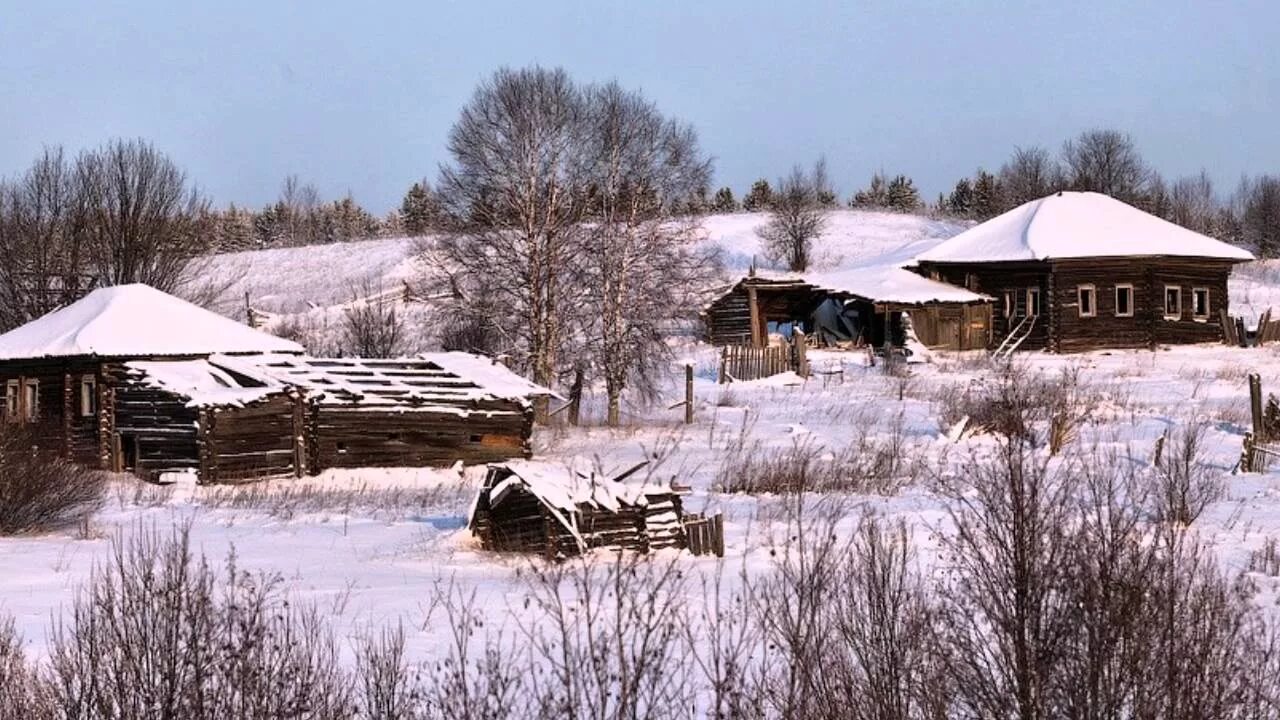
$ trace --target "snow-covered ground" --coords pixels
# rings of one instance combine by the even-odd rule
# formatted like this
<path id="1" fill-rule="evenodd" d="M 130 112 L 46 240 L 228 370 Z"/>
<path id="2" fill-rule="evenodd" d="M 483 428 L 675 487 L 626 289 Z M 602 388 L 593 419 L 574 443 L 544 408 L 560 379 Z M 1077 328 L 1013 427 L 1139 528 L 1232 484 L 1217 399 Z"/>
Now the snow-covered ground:
<path id="1" fill-rule="evenodd" d="M 281 573 L 292 596 L 319 605 L 343 637 L 356 637 L 390 623 L 403 622 L 413 658 L 429 657 L 439 649 L 449 628 L 429 620 L 435 589 L 448 585 L 475 597 L 491 628 L 519 624 L 529 594 L 527 558 L 481 552 L 465 527 L 466 514 L 483 469 L 465 470 L 399 470 L 332 471 L 319 478 L 233 488 L 156 488 L 120 478 L 88 528 L 0 540 L 0 615 L 12 614 L 35 655 L 44 653 L 50 619 L 64 612 L 96 562 L 103 561 L 112 536 L 189 522 L 196 547 L 216 563 L 234 547 L 241 567 Z M 546 427 L 534 432 L 535 461 L 554 466 L 582 457 L 609 469 L 627 468 L 643 457 L 653 461 L 636 481 L 676 480 L 693 488 L 686 508 L 725 512 L 728 563 L 758 569 L 769 565 L 772 531 L 780 522 L 779 497 L 721 493 L 717 477 L 739 448 L 782 449 L 805 443 L 833 455 L 857 443 L 897 446 L 913 463 L 901 486 L 888 495 L 843 495 L 849 527 L 867 508 L 909 522 L 927 573 L 939 534 L 949 532 L 946 507 L 931 481 L 937 473 L 958 468 L 990 449 L 991 438 L 980 435 L 953 441 L 943 420 L 949 396 L 992 373 L 982 353 L 937 354 L 902 378 L 886 375 L 856 354 L 815 353 L 812 361 L 824 371 L 805 383 L 789 377 L 723 386 L 715 384 L 715 350 L 679 339 L 679 361 L 695 363 L 696 423 L 682 425 L 682 411 L 665 409 L 682 397 L 682 373 L 673 365 L 666 396 L 646 408 L 628 408 L 625 428 L 605 429 L 600 397 L 589 397 L 584 428 Z M 1203 346 L 1147 351 L 1099 352 L 1069 356 L 1030 354 L 1020 358 L 1033 372 L 1077 372 L 1091 409 L 1074 447 L 1118 450 L 1140 463 L 1148 463 L 1158 436 L 1186 422 L 1208 427 L 1203 458 L 1226 483 L 1226 496 L 1209 507 L 1194 527 L 1233 572 L 1245 569 L 1250 553 L 1280 534 L 1280 473 L 1233 474 L 1248 419 L 1247 373 L 1261 372 L 1266 389 L 1280 393 L 1280 350 Z M 414 276 L 413 240 L 380 241 L 224 255 L 209 260 L 207 278 L 226 285 L 233 304 L 247 292 L 254 308 L 284 315 L 334 311 L 362 279 L 388 285 Z M 908 258 L 965 226 L 918 217 L 841 210 L 816 248 L 819 268 L 834 269 L 881 257 Z M 707 220 L 708 241 L 722 246 L 729 272 L 742 272 L 761 254 L 755 232 L 764 216 L 739 213 Z M 1280 269 L 1265 262 L 1244 267 L 1232 280 L 1232 312 L 1257 315 L 1280 300 Z M 1259 602 L 1272 608 L 1280 597 L 1278 578 L 1259 578 Z M 693 573 L 714 571 L 714 558 L 674 557 Z"/>
<path id="2" fill-rule="evenodd" d="M 120 479 L 88 529 L 0 540 L 0 612 L 13 615 L 36 656 L 43 652 L 50 618 L 64 611 L 116 534 L 188 522 L 198 550 L 217 562 L 233 547 L 243 568 L 280 572 L 293 596 L 319 605 L 344 637 L 360 637 L 388 623 L 404 622 L 414 658 L 431 656 L 449 628 L 427 621 L 434 591 L 447 585 L 476 594 L 477 607 L 497 626 L 518 623 L 530 590 L 521 571 L 530 559 L 481 552 L 465 527 L 465 517 L 482 469 L 465 470 L 390 470 L 332 471 L 316 479 L 232 488 L 155 488 Z M 676 480 L 693 486 L 686 507 L 725 512 L 728 562 L 758 568 L 769 565 L 771 528 L 779 522 L 779 497 L 720 494 L 716 476 L 737 447 L 784 448 L 808 442 L 834 454 L 856 442 L 897 443 L 917 465 L 905 485 L 888 496 L 844 495 L 849 523 L 868 509 L 909 522 L 925 565 L 930 563 L 938 534 L 948 532 L 947 508 L 930 481 L 935 472 L 958 467 L 990 449 L 990 438 L 980 435 L 952 442 L 941 420 L 950 391 L 990 375 L 981 354 L 937 355 L 932 363 L 912 365 L 908 378 L 890 377 L 850 356 L 841 376 L 816 377 L 802 384 L 773 381 L 718 386 L 712 377 L 712 352 L 691 347 L 687 356 L 698 362 L 696 423 L 687 427 L 662 403 L 631 415 L 625 429 L 600 427 L 601 407 L 589 403 L 585 428 L 544 427 L 535 432 L 536 462 L 556 466 L 577 456 L 619 470 L 642 458 L 657 459 L 636 481 Z M 1157 351 L 1102 352 L 1076 356 L 1027 355 L 1030 369 L 1052 375 L 1071 368 L 1088 391 L 1092 411 L 1074 446 L 1118 449 L 1140 463 L 1148 462 L 1157 437 L 1184 422 L 1204 423 L 1208 428 L 1204 459 L 1226 480 L 1226 498 L 1214 503 L 1194 526 L 1232 571 L 1244 570 L 1250 552 L 1280 534 L 1280 474 L 1232 474 L 1248 421 L 1246 373 L 1259 370 L 1268 383 L 1280 376 L 1280 354 L 1276 350 L 1192 347 Z M 1277 578 L 1260 578 L 1260 603 L 1275 605 Z M 713 558 L 679 557 L 693 572 L 713 570 Z M 677 373 L 672 372 L 671 396 L 677 395 Z"/>

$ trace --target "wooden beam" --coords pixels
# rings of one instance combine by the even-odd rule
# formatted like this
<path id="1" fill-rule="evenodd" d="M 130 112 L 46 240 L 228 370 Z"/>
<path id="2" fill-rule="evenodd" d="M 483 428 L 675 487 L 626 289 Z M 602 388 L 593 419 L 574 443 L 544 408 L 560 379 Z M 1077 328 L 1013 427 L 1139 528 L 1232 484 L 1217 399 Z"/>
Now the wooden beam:
<path id="1" fill-rule="evenodd" d="M 751 325 L 751 342 L 753 346 L 760 347 L 764 345 L 764 334 L 761 322 L 761 317 L 756 288 L 751 285 L 747 285 L 748 302 Z"/>

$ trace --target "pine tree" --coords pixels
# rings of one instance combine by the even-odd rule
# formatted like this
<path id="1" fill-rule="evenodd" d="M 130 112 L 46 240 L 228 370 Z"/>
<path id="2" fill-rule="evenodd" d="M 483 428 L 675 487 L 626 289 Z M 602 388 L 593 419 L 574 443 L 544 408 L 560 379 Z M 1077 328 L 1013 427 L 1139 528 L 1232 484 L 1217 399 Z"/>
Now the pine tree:
<path id="1" fill-rule="evenodd" d="M 889 202 L 887 185 L 883 173 L 876 172 L 873 176 L 868 188 L 856 192 L 849 200 L 849 207 L 854 208 L 866 209 L 887 208 Z"/>
<path id="2" fill-rule="evenodd" d="M 729 213 L 736 212 L 739 208 L 738 204 L 731 188 L 726 186 L 719 189 L 714 196 L 712 207 L 715 212 L 722 213 Z"/>
<path id="3" fill-rule="evenodd" d="M 838 203 L 838 198 L 836 192 L 830 188 L 823 188 L 818 192 L 817 199 L 819 206 L 826 208 L 834 208 Z"/>
<path id="4" fill-rule="evenodd" d="M 974 196 L 973 187 L 968 178 L 962 178 L 957 181 L 946 203 L 946 212 L 962 217 L 971 217 L 973 213 Z"/>
<path id="5" fill-rule="evenodd" d="M 973 181 L 973 198 L 970 217 L 980 220 L 985 220 L 1000 214 L 1002 205 L 1001 196 L 998 180 L 994 175 L 980 168 Z"/>
<path id="6" fill-rule="evenodd" d="M 744 210 L 750 212 L 766 210 L 772 202 L 773 191 L 768 181 L 762 178 L 754 182 L 748 194 L 744 197 L 742 205 Z"/>
<path id="7" fill-rule="evenodd" d="M 887 207 L 898 212 L 913 212 L 919 209 L 921 203 L 918 191 L 915 187 L 912 180 L 904 175 L 897 175 L 889 183 L 887 189 Z"/>
<path id="8" fill-rule="evenodd" d="M 224 252 L 234 252 L 252 249 L 256 243 L 253 214 L 246 210 L 239 208 L 233 203 L 228 208 L 220 217 L 217 242 L 220 250 Z"/>
<path id="9" fill-rule="evenodd" d="M 424 181 L 413 184 L 402 201 L 400 212 L 401 222 L 406 233 L 411 236 L 425 235 L 434 228 L 438 220 L 438 204 L 428 184 Z"/>

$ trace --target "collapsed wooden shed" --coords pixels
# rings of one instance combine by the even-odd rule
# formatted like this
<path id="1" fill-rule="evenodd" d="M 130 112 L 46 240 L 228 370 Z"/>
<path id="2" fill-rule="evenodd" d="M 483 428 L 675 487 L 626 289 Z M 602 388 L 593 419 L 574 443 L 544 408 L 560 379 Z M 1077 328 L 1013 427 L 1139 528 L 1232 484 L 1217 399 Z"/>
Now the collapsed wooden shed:
<path id="1" fill-rule="evenodd" d="M 802 330 L 810 340 L 822 346 L 903 346 L 910 327 L 920 342 L 930 348 L 962 350 L 986 348 L 989 338 L 993 299 L 980 293 L 932 280 L 895 265 L 871 265 L 838 271 L 808 273 L 804 276 L 763 277 L 752 275 L 741 279 L 709 304 L 702 313 L 708 342 L 718 345 L 766 346 L 769 336 L 787 325 Z"/>
<path id="2" fill-rule="evenodd" d="M 491 465 L 470 513 L 469 526 L 485 550 L 538 553 L 552 560 L 577 555 L 595 548 L 617 548 L 645 552 L 668 547 L 685 548 L 688 544 L 683 523 L 684 515 L 680 493 L 669 486 L 624 482 L 629 472 L 614 478 L 599 477 L 595 472 L 572 467 L 559 468 L 520 461 Z"/>

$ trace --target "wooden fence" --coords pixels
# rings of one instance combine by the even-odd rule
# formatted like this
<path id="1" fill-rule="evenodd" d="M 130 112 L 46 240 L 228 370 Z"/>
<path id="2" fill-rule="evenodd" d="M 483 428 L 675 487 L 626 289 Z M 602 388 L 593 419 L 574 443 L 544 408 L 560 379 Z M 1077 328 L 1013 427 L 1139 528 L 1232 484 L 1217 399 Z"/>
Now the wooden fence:
<path id="1" fill-rule="evenodd" d="M 719 382 L 744 381 L 760 379 L 792 370 L 802 377 L 807 377 L 809 372 L 806 356 L 806 339 L 803 333 L 797 331 L 788 345 L 759 347 L 748 345 L 730 345 L 722 348 Z"/>
<path id="2" fill-rule="evenodd" d="M 724 557 L 724 535 L 723 516 L 721 512 L 709 517 L 703 515 L 689 514 L 684 517 L 684 527 L 689 551 L 694 555 L 706 555 L 713 554 L 719 557 Z"/>

